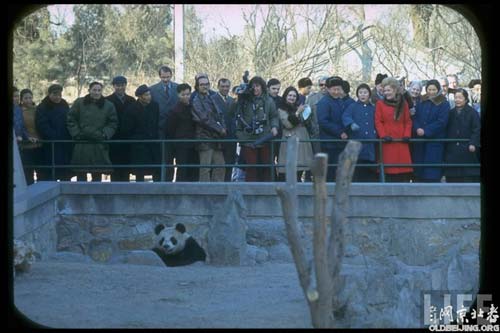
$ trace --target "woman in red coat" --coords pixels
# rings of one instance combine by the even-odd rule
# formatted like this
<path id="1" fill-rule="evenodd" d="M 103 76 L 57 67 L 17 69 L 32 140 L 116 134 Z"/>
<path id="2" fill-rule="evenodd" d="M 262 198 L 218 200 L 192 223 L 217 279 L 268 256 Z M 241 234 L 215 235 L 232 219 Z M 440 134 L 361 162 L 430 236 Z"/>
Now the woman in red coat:
<path id="1" fill-rule="evenodd" d="M 382 82 L 384 93 L 384 99 L 377 101 L 375 113 L 375 127 L 379 137 L 383 139 L 382 154 L 382 159 L 384 164 L 412 164 L 408 141 L 411 136 L 412 122 L 410 116 L 408 105 L 402 95 L 403 90 L 398 80 L 390 77 L 384 79 Z M 387 182 L 409 182 L 412 178 L 412 174 L 413 170 L 411 166 L 402 166 L 400 167 L 384 167 L 385 178 Z M 401 139 L 404 141 L 394 142 L 395 139 Z"/>

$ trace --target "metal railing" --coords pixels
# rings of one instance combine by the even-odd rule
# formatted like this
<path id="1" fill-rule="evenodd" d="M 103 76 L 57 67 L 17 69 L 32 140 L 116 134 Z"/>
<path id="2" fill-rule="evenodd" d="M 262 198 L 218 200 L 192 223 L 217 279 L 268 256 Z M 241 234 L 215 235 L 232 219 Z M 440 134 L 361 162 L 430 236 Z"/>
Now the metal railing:
<path id="1" fill-rule="evenodd" d="M 238 164 L 237 162 L 230 164 L 165 164 L 165 157 L 166 145 L 180 143 L 238 143 L 242 144 L 255 142 L 252 140 L 227 139 L 159 139 L 155 140 L 108 140 L 96 141 L 74 140 L 39 140 L 38 142 L 51 145 L 51 165 L 23 165 L 24 168 L 43 169 L 51 169 L 52 179 L 55 179 L 55 170 L 59 168 L 76 169 L 88 169 L 88 172 L 92 172 L 92 169 L 105 168 L 127 168 L 131 169 L 150 168 L 159 168 L 161 176 L 159 181 L 165 181 L 166 172 L 166 168 L 245 168 L 250 167 L 263 168 L 267 167 L 270 169 L 271 181 L 275 181 L 275 171 L 279 167 L 285 167 L 285 164 L 274 163 L 274 144 L 270 144 L 270 159 L 273 163 L 247 164 Z M 55 165 L 55 145 L 64 143 L 91 144 L 120 144 L 154 143 L 161 144 L 161 164 L 140 164 L 84 165 L 81 164 L 75 165 L 68 164 L 64 165 Z M 379 168 L 379 172 L 380 182 L 385 182 L 385 169 L 388 167 L 434 167 L 438 168 L 447 167 L 464 167 L 479 168 L 481 163 L 463 163 L 459 164 L 441 163 L 434 163 L 389 164 L 383 162 L 383 144 L 388 144 L 400 142 L 408 143 L 431 142 L 469 142 L 469 139 L 425 139 L 411 138 L 408 142 L 401 139 L 394 139 L 390 142 L 386 142 L 382 139 L 355 139 L 363 143 L 371 143 L 378 144 L 378 162 L 370 164 L 356 164 L 356 167 L 362 167 Z M 306 139 L 299 142 L 341 143 L 346 144 L 349 139 L 345 140 L 341 139 Z M 286 138 L 270 140 L 268 143 L 286 142 Z M 328 164 L 328 167 L 339 166 L 335 163 L 333 164 Z M 297 167 L 309 167 L 309 165 L 297 165 Z"/>

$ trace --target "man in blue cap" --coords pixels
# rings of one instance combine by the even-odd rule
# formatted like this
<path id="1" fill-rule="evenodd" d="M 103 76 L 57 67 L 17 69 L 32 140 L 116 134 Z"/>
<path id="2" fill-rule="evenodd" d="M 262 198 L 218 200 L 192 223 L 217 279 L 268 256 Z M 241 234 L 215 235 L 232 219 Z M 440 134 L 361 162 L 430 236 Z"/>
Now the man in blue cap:
<path id="1" fill-rule="evenodd" d="M 157 140 L 159 136 L 157 128 L 159 120 L 159 107 L 157 102 L 153 101 L 150 90 L 144 83 L 136 89 L 135 94 L 138 98 L 124 112 L 122 131 L 127 138 L 134 140 Z M 136 142 L 130 144 L 130 162 L 137 165 L 156 164 L 160 164 L 161 160 L 161 152 L 159 143 L 145 142 Z M 136 181 L 144 181 L 144 176 L 151 174 L 155 182 L 160 180 L 160 167 L 134 167 L 133 172 L 136 176 Z"/>
<path id="2" fill-rule="evenodd" d="M 114 93 L 106 97 L 106 99 L 113 103 L 118 117 L 118 126 L 117 130 L 111 140 L 124 140 L 129 138 L 124 136 L 121 129 L 123 120 L 123 116 L 125 109 L 136 101 L 133 97 L 126 94 L 127 80 L 125 76 L 117 76 L 113 78 L 112 83 L 114 89 Z M 113 165 L 125 165 L 130 164 L 130 160 L 129 156 L 130 146 L 128 143 L 110 143 L 110 158 Z M 130 168 L 126 167 L 115 167 L 112 176 L 112 181 L 129 181 Z"/>

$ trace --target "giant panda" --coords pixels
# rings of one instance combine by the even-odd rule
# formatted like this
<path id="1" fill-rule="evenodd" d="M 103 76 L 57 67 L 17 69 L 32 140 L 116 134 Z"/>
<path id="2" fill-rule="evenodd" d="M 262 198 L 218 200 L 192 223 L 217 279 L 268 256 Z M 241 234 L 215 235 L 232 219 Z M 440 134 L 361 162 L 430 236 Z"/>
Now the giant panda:
<path id="1" fill-rule="evenodd" d="M 154 230 L 155 234 L 154 248 L 152 250 L 162 259 L 166 266 L 182 266 L 191 264 L 197 261 L 205 261 L 206 257 L 206 254 L 204 250 L 196 241 L 193 237 L 186 232 L 185 226 L 181 223 L 177 223 L 174 227 L 166 227 L 162 224 L 157 225 Z"/>

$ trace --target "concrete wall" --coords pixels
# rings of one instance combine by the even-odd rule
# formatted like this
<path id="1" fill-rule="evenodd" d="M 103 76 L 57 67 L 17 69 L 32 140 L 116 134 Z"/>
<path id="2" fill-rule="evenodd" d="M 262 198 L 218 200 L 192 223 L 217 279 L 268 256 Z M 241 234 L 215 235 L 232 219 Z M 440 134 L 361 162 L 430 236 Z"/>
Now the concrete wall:
<path id="1" fill-rule="evenodd" d="M 427 290 L 457 290 L 463 293 L 474 293 L 478 287 L 480 223 L 480 189 L 478 184 L 375 184 L 353 184 L 351 188 L 350 218 L 346 228 L 346 248 L 342 273 L 345 279 L 340 300 L 345 305 L 337 315 L 342 327 L 417 327 L 421 325 L 421 292 Z M 179 183 L 160 184 L 156 183 L 54 183 L 30 185 L 29 198 L 15 203 L 15 236 L 33 239 L 41 246 L 40 252 L 69 251 L 89 255 L 96 261 L 110 262 L 116 254 L 131 250 L 151 248 L 153 228 L 158 223 L 172 224 L 182 221 L 191 234 L 206 248 L 206 237 L 209 223 L 215 211 L 221 208 L 229 190 L 241 190 L 248 210 L 246 238 L 250 248 L 259 251 L 260 260 L 292 261 L 286 238 L 280 203 L 275 191 L 276 184 L 262 183 L 256 184 L 234 183 L 225 184 Z M 313 195 L 311 184 L 299 184 L 299 213 L 309 251 L 311 247 Z M 328 195 L 333 196 L 334 184 L 328 186 Z"/>

